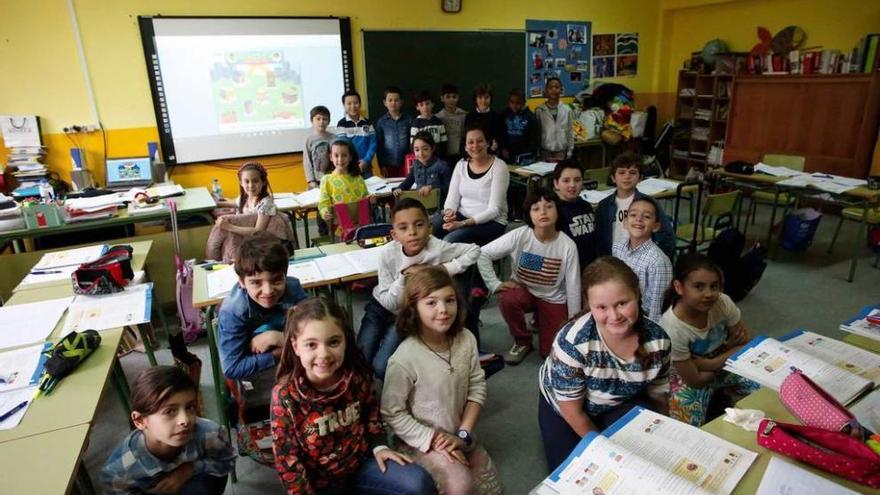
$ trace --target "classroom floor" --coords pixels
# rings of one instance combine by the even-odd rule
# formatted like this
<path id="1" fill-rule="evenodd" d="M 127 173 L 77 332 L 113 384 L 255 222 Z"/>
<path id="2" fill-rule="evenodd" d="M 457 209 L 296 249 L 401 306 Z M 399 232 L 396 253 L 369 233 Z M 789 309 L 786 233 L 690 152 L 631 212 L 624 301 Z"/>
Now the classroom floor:
<path id="1" fill-rule="evenodd" d="M 854 283 L 846 282 L 856 226 L 854 222 L 845 222 L 833 255 L 825 254 L 838 218 L 827 214 L 822 221 L 812 247 L 805 253 L 790 253 L 778 248 L 759 284 L 739 305 L 745 320 L 755 332 L 775 336 L 800 328 L 837 338 L 843 335 L 838 329 L 840 322 L 866 305 L 877 302 L 880 270 L 871 267 L 875 256 L 862 248 Z M 487 448 L 498 468 L 507 494 L 525 494 L 549 473 L 545 465 L 537 418 L 538 389 L 537 372 L 542 360 L 533 352 L 519 366 L 507 368 L 489 379 L 489 401 L 481 416 L 475 435 Z M 99 469 L 111 451 L 128 432 L 128 422 L 114 391 L 108 386 L 105 391 L 85 459 L 86 466 L 97 486 Z M 282 493 L 275 471 L 240 457 L 237 464 L 238 484 L 229 483 L 228 494 Z M 482 313 L 482 329 L 483 347 L 503 354 L 512 343 L 494 300 Z M 190 348 L 204 361 L 201 388 L 208 418 L 216 418 L 206 339 L 201 339 Z M 148 363 L 142 354 L 131 354 L 121 359 L 130 382 Z M 356 295 L 354 310 L 355 321 L 360 322 L 367 296 Z M 766 217 L 759 216 L 757 226 L 749 228 L 749 235 L 766 234 Z M 170 351 L 162 350 L 156 354 L 160 364 L 171 364 Z"/>

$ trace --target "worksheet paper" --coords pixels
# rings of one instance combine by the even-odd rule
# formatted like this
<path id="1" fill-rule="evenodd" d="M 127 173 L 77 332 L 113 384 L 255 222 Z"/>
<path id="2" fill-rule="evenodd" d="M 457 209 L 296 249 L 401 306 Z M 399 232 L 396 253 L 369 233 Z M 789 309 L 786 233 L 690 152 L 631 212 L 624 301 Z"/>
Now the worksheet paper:
<path id="1" fill-rule="evenodd" d="M 15 289 L 18 290 L 38 286 L 42 284 L 50 284 L 55 282 L 64 281 L 70 282 L 73 272 L 77 269 L 79 265 L 70 265 L 72 266 L 59 267 L 43 270 L 39 270 L 33 269 L 32 272 L 36 271 L 38 273 L 28 273 Z"/>
<path id="2" fill-rule="evenodd" d="M 592 432 L 584 437 L 566 460 L 531 493 L 541 495 L 584 494 L 623 495 L 661 494 L 680 495 L 730 494 L 756 457 L 755 453 L 694 427 L 640 407 L 636 407 L 600 434 Z"/>
<path id="3" fill-rule="evenodd" d="M 360 274 L 359 268 L 352 263 L 342 254 L 330 255 L 315 259 L 314 261 L 325 280 L 341 278 L 352 275 Z"/>
<path id="4" fill-rule="evenodd" d="M 838 341 L 807 332 L 798 331 L 799 338 L 795 338 L 790 335 L 776 339 L 760 336 L 755 338 L 739 351 L 728 359 L 724 369 L 755 381 L 767 387 L 778 391 L 783 381 L 795 368 L 800 370 L 841 403 L 846 405 L 865 391 L 872 388 L 873 383 L 869 376 L 876 376 L 879 356 Z"/>
<path id="5" fill-rule="evenodd" d="M 791 177 L 805 175 L 802 171 L 792 169 L 782 166 L 772 166 L 762 163 L 758 163 L 755 167 L 755 171 L 778 177 Z"/>
<path id="6" fill-rule="evenodd" d="M 860 492 L 853 491 L 830 480 L 806 470 L 792 463 L 773 455 L 764 474 L 756 495 L 794 495 L 817 494 L 858 495 Z"/>
<path id="7" fill-rule="evenodd" d="M 297 278 L 302 285 L 312 284 L 327 280 L 327 278 L 323 276 L 315 261 L 305 261 L 303 262 L 293 263 L 288 266 L 287 276 Z"/>
<path id="8" fill-rule="evenodd" d="M 613 188 L 602 190 L 583 190 L 580 195 L 580 197 L 589 203 L 593 204 L 593 205 L 597 204 L 610 195 L 615 193 L 615 189 Z"/>
<path id="9" fill-rule="evenodd" d="M 880 309 L 870 308 L 865 308 L 859 315 L 846 321 L 841 324 L 840 329 L 849 332 L 869 338 L 880 341 L 880 325 L 874 324 L 870 322 L 865 318 L 868 316 L 880 316 Z"/>
<path id="10" fill-rule="evenodd" d="M 555 168 L 555 164 L 547 162 L 537 162 L 526 166 L 520 167 L 519 170 L 528 171 L 534 174 L 540 175 L 544 175 L 553 172 Z"/>
<path id="11" fill-rule="evenodd" d="M 653 195 L 670 190 L 674 191 L 678 187 L 679 183 L 673 181 L 655 178 L 648 178 L 638 183 L 636 187 L 642 193 L 648 195 Z"/>
<path id="12" fill-rule="evenodd" d="M 93 261 L 101 257 L 108 249 L 108 245 L 96 245 L 48 253 L 44 254 L 38 263 L 33 267 L 31 271 L 53 269 L 59 267 L 76 266 Z"/>
<path id="13" fill-rule="evenodd" d="M 315 188 L 298 194 L 294 197 L 298 205 L 303 207 L 310 206 L 316 206 L 318 202 L 320 194 L 320 188 Z"/>
<path id="14" fill-rule="evenodd" d="M 150 317 L 152 294 L 152 282 L 140 285 L 128 287 L 125 291 L 107 295 L 97 296 L 77 295 L 71 304 L 65 326 L 65 333 L 73 331 L 81 331 L 90 329 L 99 331 L 146 323 L 150 323 Z"/>
<path id="15" fill-rule="evenodd" d="M 369 194 L 391 193 L 391 188 L 388 183 L 384 179 L 380 177 L 373 176 L 364 180 L 367 187 Z"/>
<path id="16" fill-rule="evenodd" d="M 213 298 L 222 296 L 228 293 L 230 290 L 239 280 L 233 266 L 229 266 L 218 270 L 207 271 L 207 284 L 209 297 Z"/>
<path id="17" fill-rule="evenodd" d="M 6 430 L 14 428 L 18 425 L 32 403 L 37 391 L 37 386 L 31 386 L 29 387 L 0 393 L 0 416 L 11 410 L 25 400 L 28 404 L 10 417 L 0 423 L 0 430 Z"/>
<path id="18" fill-rule="evenodd" d="M 61 298 L 31 303 L 0 307 L 0 349 L 10 348 L 43 341 L 49 336 L 72 301 L 72 297 Z"/>
<path id="19" fill-rule="evenodd" d="M 359 274 L 363 274 L 377 272 L 379 267 L 379 262 L 382 250 L 377 247 L 373 248 L 349 251 L 341 254 L 357 268 Z"/>
<path id="20" fill-rule="evenodd" d="M 42 353 L 45 347 L 42 343 L 37 345 L 31 346 L 5 351 L 0 354 L 0 393 L 25 388 L 31 386 L 32 382 L 35 378 L 35 374 L 40 366 Z"/>

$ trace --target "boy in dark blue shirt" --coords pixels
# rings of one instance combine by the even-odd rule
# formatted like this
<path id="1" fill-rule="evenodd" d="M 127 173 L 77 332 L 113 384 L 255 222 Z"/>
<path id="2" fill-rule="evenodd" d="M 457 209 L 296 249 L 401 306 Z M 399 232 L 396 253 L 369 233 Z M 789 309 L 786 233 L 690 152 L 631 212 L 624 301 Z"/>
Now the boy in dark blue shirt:
<path id="1" fill-rule="evenodd" d="M 504 138 L 502 143 L 501 156 L 508 164 L 529 163 L 535 159 L 540 142 L 540 133 L 535 115 L 525 105 L 525 98 L 523 92 L 518 89 L 513 89 L 509 94 L 508 107 L 504 115 Z"/>
<path id="2" fill-rule="evenodd" d="M 423 90 L 415 95 L 415 101 L 418 114 L 414 120 L 410 129 L 410 145 L 418 132 L 425 131 L 430 133 L 438 149 L 437 150 L 441 157 L 445 155 L 446 144 L 448 140 L 447 131 L 442 120 L 433 113 L 433 102 L 429 92 Z"/>
<path id="3" fill-rule="evenodd" d="M 410 147 L 410 128 L 412 124 L 412 119 L 401 112 L 403 101 L 400 89 L 391 85 L 385 90 L 383 103 L 388 112 L 378 119 L 375 126 L 377 145 L 376 154 L 380 169 L 385 177 L 394 177 L 401 176 L 406 157 Z"/>

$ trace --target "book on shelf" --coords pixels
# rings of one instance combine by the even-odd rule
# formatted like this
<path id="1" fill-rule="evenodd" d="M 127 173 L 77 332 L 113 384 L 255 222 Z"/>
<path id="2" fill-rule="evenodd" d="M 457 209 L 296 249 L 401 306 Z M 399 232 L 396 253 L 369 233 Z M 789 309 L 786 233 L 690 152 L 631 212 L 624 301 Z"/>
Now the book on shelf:
<path id="1" fill-rule="evenodd" d="M 730 494 L 757 457 L 755 453 L 700 429 L 640 407 L 635 407 L 601 433 L 591 432 L 585 435 L 564 462 L 559 466 L 540 484 L 531 491 L 532 495 L 594 494 L 612 495 L 617 494 Z"/>
<path id="2" fill-rule="evenodd" d="M 841 403 L 847 405 L 874 387 L 874 382 L 880 378 L 880 356 L 844 342 L 803 330 L 797 330 L 779 338 L 760 336 L 753 339 L 737 352 L 729 357 L 723 369 L 752 380 L 766 387 L 778 391 L 784 379 L 795 369 L 800 370 Z"/>
<path id="3" fill-rule="evenodd" d="M 843 322 L 840 326 L 841 330 L 875 340 L 880 341 L 880 307 L 876 306 L 869 306 L 862 309 L 858 315 Z"/>

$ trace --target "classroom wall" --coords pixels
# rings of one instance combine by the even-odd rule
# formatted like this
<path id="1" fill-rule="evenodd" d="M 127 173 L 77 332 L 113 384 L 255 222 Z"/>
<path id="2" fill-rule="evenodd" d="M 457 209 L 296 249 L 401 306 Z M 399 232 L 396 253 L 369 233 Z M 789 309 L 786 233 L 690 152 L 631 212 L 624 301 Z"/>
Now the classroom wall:
<path id="1" fill-rule="evenodd" d="M 145 154 L 147 141 L 158 139 L 136 15 L 256 15 L 351 16 L 356 85 L 361 92 L 365 89 L 361 29 L 440 29 L 444 30 L 523 29 L 526 18 L 591 20 L 593 33 L 639 32 L 641 54 L 651 54 L 657 44 L 659 0 L 612 2 L 597 0 L 560 0 L 541 2 L 522 0 L 465 0 L 460 14 L 443 14 L 438 0 L 409 1 L 405 0 L 304 0 L 293 2 L 278 0 L 259 0 L 245 3 L 228 0 L 181 2 L 170 0 L 136 0 L 113 2 L 94 0 L 75 0 L 73 4 L 77 14 L 87 65 L 91 74 L 99 117 L 106 130 L 107 153 L 112 157 Z M 29 75 L 27 83 L 18 78 L 0 77 L 0 113 L 41 115 L 51 168 L 68 178 L 70 140 L 59 131 L 66 125 L 94 123 L 80 66 L 66 0 L 0 1 L 0 62 L 6 70 Z M 207 185 L 214 176 L 220 179 L 225 192 L 232 194 L 238 189 L 234 173 L 240 160 L 175 167 L 172 178 L 185 186 Z M 263 159 L 270 169 L 270 180 L 276 192 L 305 189 L 300 153 Z M 651 104 L 657 99 L 652 92 L 656 69 L 655 56 L 642 56 L 636 77 L 608 80 L 625 84 L 636 91 L 639 105 Z M 90 167 L 102 181 L 104 139 L 100 132 L 77 137 L 86 150 Z M 371 109 L 370 115 L 377 118 L 385 109 Z"/>

